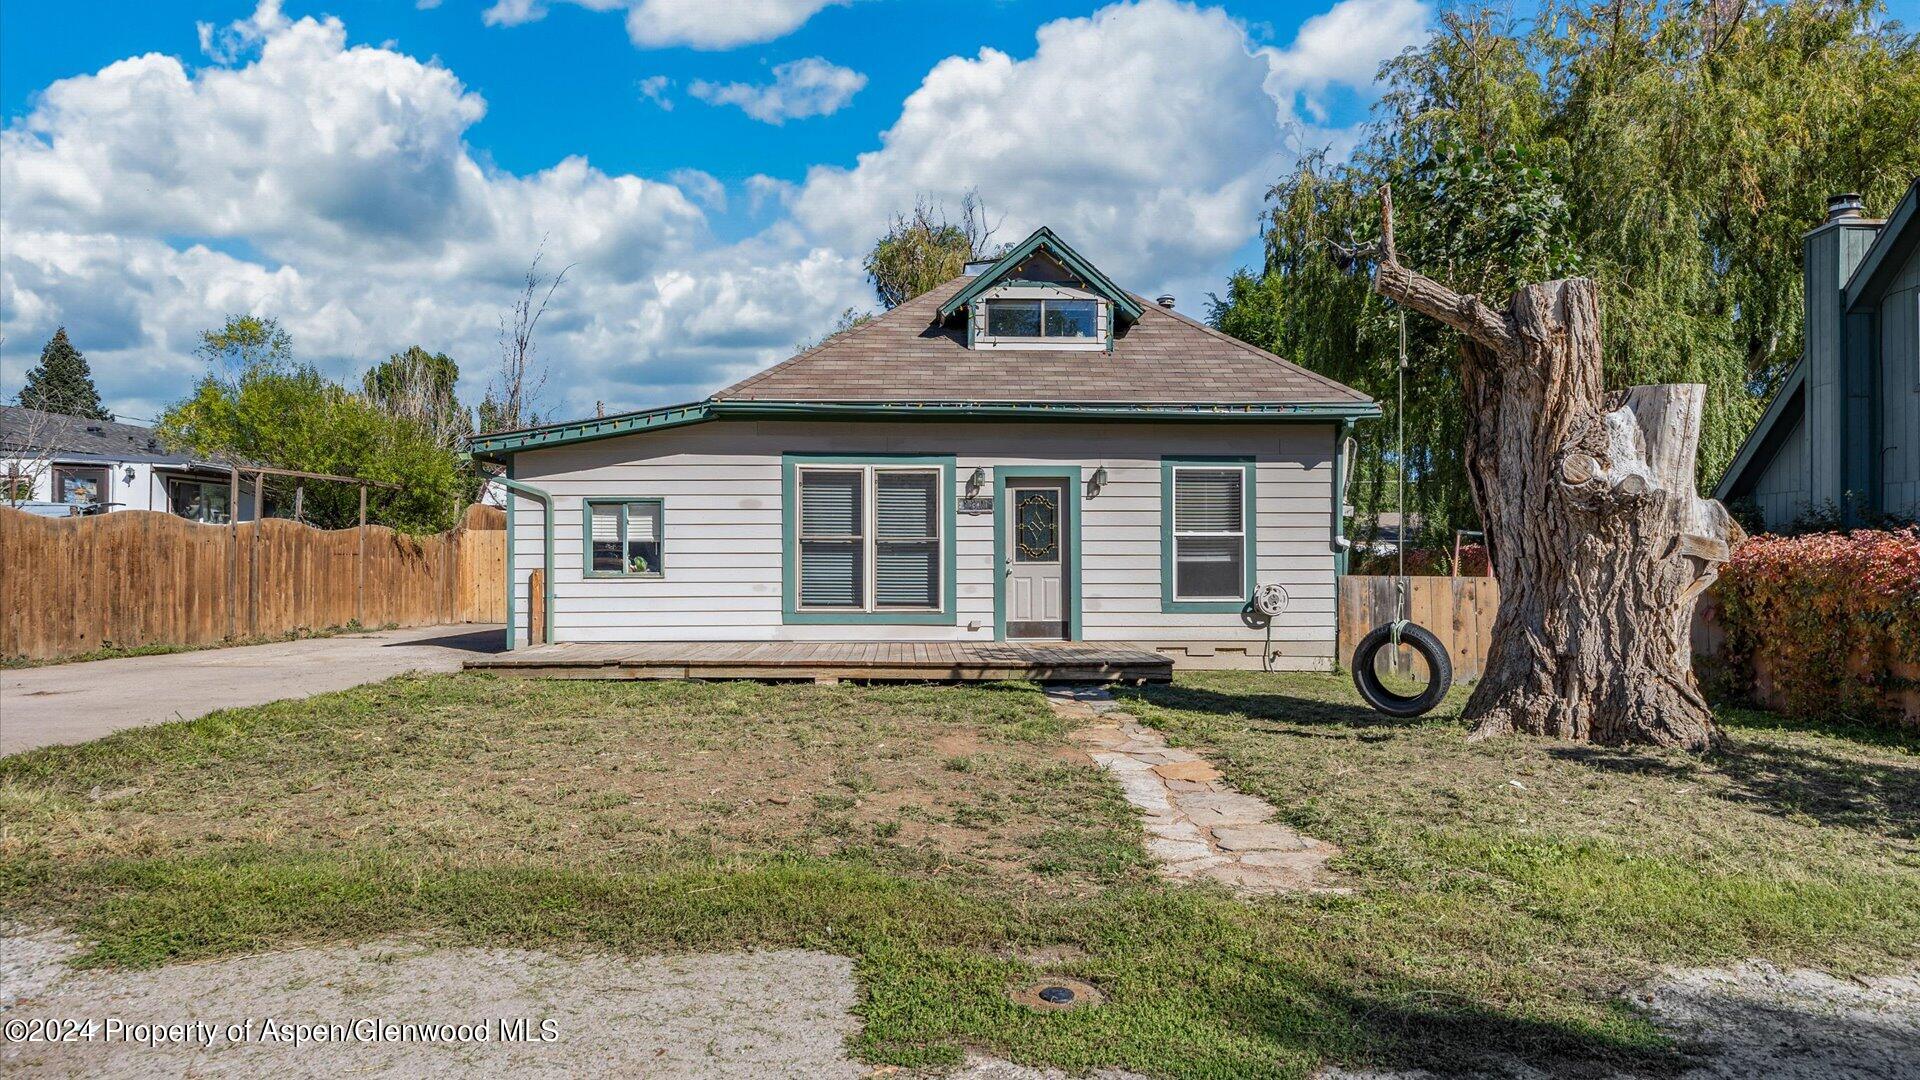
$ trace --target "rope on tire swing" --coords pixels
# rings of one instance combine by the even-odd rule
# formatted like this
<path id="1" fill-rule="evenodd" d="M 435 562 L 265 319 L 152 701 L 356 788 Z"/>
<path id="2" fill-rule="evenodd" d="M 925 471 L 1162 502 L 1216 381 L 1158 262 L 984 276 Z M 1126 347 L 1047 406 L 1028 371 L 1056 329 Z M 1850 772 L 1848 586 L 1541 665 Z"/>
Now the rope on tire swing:
<path id="1" fill-rule="evenodd" d="M 1396 409 L 1396 486 L 1399 517 L 1396 539 L 1398 573 L 1395 579 L 1395 611 L 1393 620 L 1370 631 L 1358 644 L 1351 662 L 1356 688 L 1368 705 L 1380 712 L 1397 717 L 1414 717 L 1428 712 L 1443 700 L 1451 686 L 1452 672 L 1447 650 L 1429 630 L 1410 621 L 1405 556 L 1406 537 L 1409 525 L 1405 508 L 1406 444 L 1404 427 L 1405 375 L 1408 365 L 1405 309 L 1400 311 Z M 1397 694 L 1383 683 L 1375 664 L 1381 649 L 1391 648 L 1396 654 L 1403 643 L 1414 649 L 1423 659 L 1428 669 L 1428 685 L 1419 693 L 1412 695 Z"/>

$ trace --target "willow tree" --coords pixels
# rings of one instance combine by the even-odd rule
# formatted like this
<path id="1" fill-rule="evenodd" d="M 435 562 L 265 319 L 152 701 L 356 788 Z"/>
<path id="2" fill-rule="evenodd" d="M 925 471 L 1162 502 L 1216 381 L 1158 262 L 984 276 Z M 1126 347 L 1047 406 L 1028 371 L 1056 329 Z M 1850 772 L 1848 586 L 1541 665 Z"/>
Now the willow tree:
<path id="1" fill-rule="evenodd" d="M 1800 235 L 1823 217 L 1826 195 L 1862 190 L 1872 205 L 1892 205 L 1920 164 L 1920 41 L 1868 0 L 1548 2 L 1524 23 L 1472 6 L 1443 11 L 1431 38 L 1383 67 L 1384 92 L 1358 148 L 1344 163 L 1311 154 L 1275 186 L 1264 225 L 1266 256 L 1260 271 L 1238 274 L 1212 313 L 1219 327 L 1391 401 L 1397 336 L 1394 313 L 1371 292 L 1364 268 L 1327 260 L 1327 240 L 1356 244 L 1377 239 L 1379 189 L 1394 186 L 1401 257 L 1464 292 L 1505 298 L 1529 283 L 1579 275 L 1593 281 L 1605 322 L 1599 378 L 1607 390 L 1649 382 L 1706 385 L 1696 471 L 1704 483 L 1717 479 L 1801 349 Z M 1409 329 L 1409 502 L 1438 542 L 1452 527 L 1478 528 L 1468 476 L 1462 335 L 1438 322 L 1415 320 Z M 1362 515 L 1391 506 L 1389 422 L 1362 426 L 1355 499 Z"/>

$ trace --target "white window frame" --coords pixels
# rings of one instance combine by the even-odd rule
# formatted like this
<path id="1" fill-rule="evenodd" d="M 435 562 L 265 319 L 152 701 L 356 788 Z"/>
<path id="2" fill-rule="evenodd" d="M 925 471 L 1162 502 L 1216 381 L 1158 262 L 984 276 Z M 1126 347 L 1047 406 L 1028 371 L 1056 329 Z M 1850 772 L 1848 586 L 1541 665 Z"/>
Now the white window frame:
<path id="1" fill-rule="evenodd" d="M 935 550 L 932 596 L 945 597 L 946 547 L 953 539 L 941 534 L 945 517 L 942 511 L 949 494 L 944 489 L 946 472 L 941 465 L 917 464 L 838 464 L 822 462 L 795 465 L 795 496 L 803 505 L 808 473 L 861 473 L 861 536 L 806 534 L 804 505 L 795 506 L 792 550 L 787 553 L 794 571 L 793 596 L 794 611 L 807 614 L 915 614 L 944 612 L 944 604 L 939 598 L 930 606 L 877 605 L 878 555 L 882 544 L 934 544 Z M 800 552 L 806 542 L 846 542 L 856 540 L 860 545 L 862 605 L 856 606 L 809 605 L 804 602 L 805 585 Z M 878 536 L 878 475 L 884 473 L 925 474 L 933 479 L 932 535 L 918 538 L 881 540 Z"/>
<path id="2" fill-rule="evenodd" d="M 1105 351 L 1113 334 L 1113 305 L 1100 295 L 1070 286 L 1041 283 L 1020 283 L 1000 286 L 972 302 L 968 326 L 971 347 L 982 350 Z M 1094 304 L 1094 334 L 1090 337 L 1045 336 L 1045 305 L 1050 302 L 1085 302 Z M 1040 327 L 1042 334 L 1038 336 L 993 335 L 990 331 L 990 305 L 1007 301 L 1040 303 Z"/>
<path id="3" fill-rule="evenodd" d="M 1248 494 L 1251 465 L 1239 462 L 1222 462 L 1217 464 L 1196 463 L 1172 465 L 1173 486 L 1164 496 L 1170 500 L 1168 518 L 1172 535 L 1171 556 L 1174 562 L 1168 569 L 1173 601 L 1177 603 L 1244 603 L 1248 598 L 1237 591 L 1231 595 L 1193 595 L 1181 593 L 1179 567 L 1181 538 L 1231 538 L 1237 540 L 1242 562 L 1240 580 L 1245 581 L 1247 573 L 1246 561 L 1252 557 L 1248 537 L 1252 524 L 1248 510 Z M 1213 531 L 1183 530 L 1179 528 L 1178 493 L 1182 473 L 1218 473 L 1231 472 L 1239 475 L 1240 515 L 1240 529 L 1235 531 Z"/>

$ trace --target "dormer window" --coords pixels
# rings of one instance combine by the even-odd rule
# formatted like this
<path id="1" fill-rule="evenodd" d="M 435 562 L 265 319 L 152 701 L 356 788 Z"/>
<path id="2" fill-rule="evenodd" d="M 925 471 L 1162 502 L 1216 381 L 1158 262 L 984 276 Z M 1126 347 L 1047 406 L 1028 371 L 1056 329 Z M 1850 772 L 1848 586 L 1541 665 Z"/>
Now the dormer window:
<path id="1" fill-rule="evenodd" d="M 1043 226 L 983 269 L 977 263 L 967 265 L 968 281 L 941 305 L 936 321 L 948 326 L 963 321 L 967 347 L 983 350 L 1100 351 L 1110 349 L 1117 338 L 1142 317 L 1144 310 L 1137 298 L 1126 293 Z"/>
<path id="2" fill-rule="evenodd" d="M 1095 339 L 1098 335 L 1099 301 L 1077 299 L 997 299 L 987 301 L 987 336 L 997 339 Z"/>
<path id="3" fill-rule="evenodd" d="M 972 305 L 968 316 L 971 344 L 975 349 L 1042 350 L 1103 350 L 1110 338 L 1112 305 L 1096 294 L 1074 285 L 1011 280 L 989 290 Z"/>

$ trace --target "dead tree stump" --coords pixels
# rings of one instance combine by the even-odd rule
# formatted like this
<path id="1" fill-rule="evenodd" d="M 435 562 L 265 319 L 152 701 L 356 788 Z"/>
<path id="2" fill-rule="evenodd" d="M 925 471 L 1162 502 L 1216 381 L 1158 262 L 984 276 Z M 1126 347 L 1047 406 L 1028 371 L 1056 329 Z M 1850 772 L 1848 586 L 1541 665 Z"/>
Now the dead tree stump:
<path id="1" fill-rule="evenodd" d="M 1705 387 L 1691 384 L 1635 387 L 1622 392 L 1603 392 L 1598 291 L 1591 279 L 1574 278 L 1527 286 L 1501 312 L 1400 265 L 1393 247 L 1391 193 L 1386 191 L 1374 291 L 1462 332 L 1467 434 L 1465 465 L 1501 594 L 1484 673 L 1465 709 L 1477 740 L 1516 732 L 1609 744 L 1640 743 L 1703 749 L 1717 741 L 1718 729 L 1691 669 L 1690 625 L 1695 603 L 1744 534 L 1718 502 L 1698 496 L 1694 475 Z"/>

